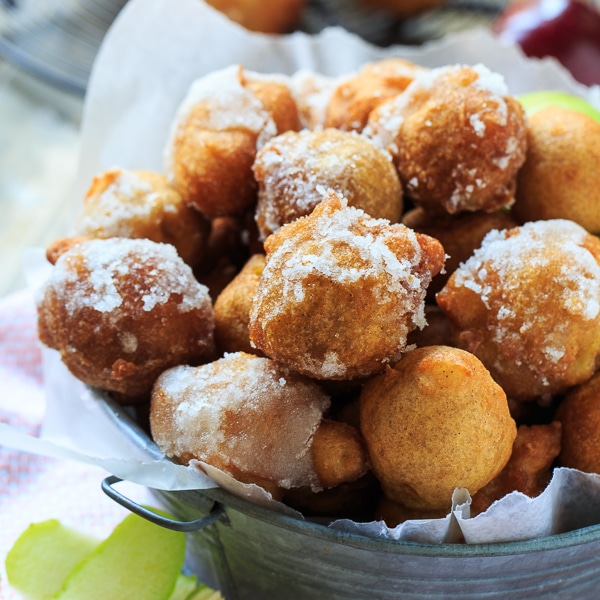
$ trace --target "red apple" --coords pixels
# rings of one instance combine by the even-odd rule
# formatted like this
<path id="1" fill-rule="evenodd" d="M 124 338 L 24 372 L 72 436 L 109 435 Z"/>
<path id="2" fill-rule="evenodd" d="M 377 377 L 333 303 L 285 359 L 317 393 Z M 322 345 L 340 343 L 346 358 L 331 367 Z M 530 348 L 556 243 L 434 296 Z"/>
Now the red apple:
<path id="1" fill-rule="evenodd" d="M 514 0 L 499 16 L 492 25 L 492 29 L 501 40 L 519 44 L 527 56 L 540 57 L 553 56 L 566 67 L 577 80 L 587 85 L 600 84 L 600 10 L 587 0 Z"/>

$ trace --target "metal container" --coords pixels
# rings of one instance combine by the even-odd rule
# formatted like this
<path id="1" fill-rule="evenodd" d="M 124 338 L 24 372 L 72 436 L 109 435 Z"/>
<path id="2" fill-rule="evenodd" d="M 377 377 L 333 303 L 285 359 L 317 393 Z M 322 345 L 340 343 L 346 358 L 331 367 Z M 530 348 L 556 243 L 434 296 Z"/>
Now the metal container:
<path id="1" fill-rule="evenodd" d="M 119 478 L 109 477 L 103 483 L 103 488 L 108 495 L 131 510 L 167 527 L 188 532 L 188 550 L 185 566 L 208 584 L 219 589 L 227 600 L 318 600 L 461 598 L 505 598 L 597 599 L 600 593 L 600 525 L 538 539 L 509 543 L 472 545 L 456 544 L 428 544 L 372 538 L 340 531 L 313 522 L 297 519 L 251 503 L 220 489 L 169 492 L 152 490 L 157 502 L 180 521 L 160 518 L 120 494 L 114 487 Z M 161 454 L 146 434 L 123 409 L 107 403 L 106 408 L 119 428 L 153 459 Z"/>

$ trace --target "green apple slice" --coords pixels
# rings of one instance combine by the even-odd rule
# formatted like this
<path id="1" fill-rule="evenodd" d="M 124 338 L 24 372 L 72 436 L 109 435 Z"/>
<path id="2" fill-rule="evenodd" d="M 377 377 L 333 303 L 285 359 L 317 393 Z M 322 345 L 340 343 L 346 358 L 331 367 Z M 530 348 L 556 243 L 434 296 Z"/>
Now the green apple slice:
<path id="1" fill-rule="evenodd" d="M 8 580 L 11 586 L 21 593 L 22 597 L 32 600 L 49 600 L 60 590 L 65 579 L 75 567 L 93 553 L 100 543 L 100 541 L 64 525 L 54 518 L 46 521 L 31 524 L 18 538 L 6 556 L 5 565 Z"/>
<path id="2" fill-rule="evenodd" d="M 197 577 L 192 575 L 180 574 L 177 579 L 174 589 L 169 599 L 170 600 L 188 600 L 191 596 L 193 592 L 197 589 L 198 585 Z"/>
<path id="3" fill-rule="evenodd" d="M 186 600 L 224 600 L 223 596 L 217 591 L 205 585 L 201 584 Z"/>
<path id="4" fill-rule="evenodd" d="M 538 110 L 548 106 L 554 106 L 581 113 L 600 123 L 600 111 L 582 98 L 565 92 L 550 90 L 525 93 L 519 96 L 518 99 L 524 108 L 527 115 L 532 114 Z"/>
<path id="5" fill-rule="evenodd" d="M 85 560 L 75 567 L 64 582 L 62 589 L 55 597 L 60 600 L 104 600 L 109 599 L 130 600 L 168 600 L 174 590 L 176 582 L 183 566 L 185 553 L 185 534 L 167 529 L 154 524 L 136 515 L 132 514 L 127 516 L 103 542 Z"/>

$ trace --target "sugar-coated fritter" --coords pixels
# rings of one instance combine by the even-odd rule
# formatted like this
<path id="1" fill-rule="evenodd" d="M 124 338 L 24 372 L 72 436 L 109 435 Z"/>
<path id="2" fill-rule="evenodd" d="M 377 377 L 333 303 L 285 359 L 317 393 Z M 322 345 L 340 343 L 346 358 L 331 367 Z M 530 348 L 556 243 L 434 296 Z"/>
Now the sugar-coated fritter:
<path id="1" fill-rule="evenodd" d="M 184 203 L 179 193 L 170 186 L 165 175 L 149 171 L 114 168 L 95 176 L 85 196 L 82 211 L 74 227 L 74 234 L 96 238 L 120 237 L 137 238 L 147 238 L 157 242 L 169 243 L 174 245 L 182 259 L 194 268 L 203 258 L 210 225 L 207 219 L 198 212 Z"/>
<path id="2" fill-rule="evenodd" d="M 402 225 L 371 217 L 359 209 L 347 206 L 346 201 L 332 194 L 317 206 L 311 214 L 284 226 L 265 241 L 266 261 L 250 317 L 249 328 L 251 341 L 260 351 L 299 372 L 318 379 L 344 380 L 367 376 L 383 370 L 386 364 L 398 360 L 406 346 L 406 337 L 411 330 L 424 326 L 424 297 L 431 278 L 443 267 L 444 251 L 437 240 L 416 233 Z"/>
<path id="3" fill-rule="evenodd" d="M 204 76 L 193 83 L 175 115 L 165 150 L 166 171 L 170 182 L 182 196 L 184 201 L 210 218 L 229 215 L 238 215 L 255 204 L 257 187 L 252 174 L 252 167 L 258 147 L 271 137 L 291 127 L 300 128 L 298 111 L 286 78 L 282 76 L 264 76 L 243 70 L 242 66 L 233 66 Z"/>
<path id="4" fill-rule="evenodd" d="M 551 423 L 528 426 L 524 425 L 519 426 L 510 459 L 502 471 L 487 485 L 478 492 L 472 499 L 471 510 L 474 515 L 483 512 L 495 501 L 512 492 L 517 491 L 531 497 L 537 496 L 545 489 L 551 478 L 553 464 L 561 449 L 561 424 L 557 420 Z"/>
<path id="5" fill-rule="evenodd" d="M 152 435 L 164 454 L 184 464 L 195 458 L 227 473 L 242 483 L 257 483 L 278 497 L 281 491 L 301 487 L 309 487 L 315 491 L 357 479 L 367 471 L 366 459 L 357 431 L 331 432 L 324 414 L 329 407 L 329 398 L 316 383 L 267 358 L 241 353 L 231 353 L 216 361 L 197 367 L 179 366 L 164 372 L 157 381 L 152 393 L 150 419 Z M 312 450 L 316 443 L 321 448 L 317 457 Z M 336 443 L 328 447 L 326 441 L 334 438 Z"/>
<path id="6" fill-rule="evenodd" d="M 526 160 L 518 175 L 516 197 L 513 209 L 516 218 L 523 222 L 544 219 L 560 218 L 573 220 L 592 233 L 600 234 L 600 204 L 597 199 L 600 186 L 600 124 L 589 117 L 577 112 L 557 107 L 545 107 L 528 116 L 529 141 Z"/>
<path id="7" fill-rule="evenodd" d="M 588 379 L 597 369 L 600 357 L 600 241 L 571 220 L 534 221 L 509 230 L 489 232 L 478 250 L 452 274 L 447 284 L 437 295 L 437 303 L 449 317 L 458 333 L 460 345 L 478 356 L 512 400 L 525 400 L 554 396 Z"/>
<path id="8" fill-rule="evenodd" d="M 452 65 L 419 73 L 403 93 L 381 105 L 372 112 L 364 132 L 393 154 L 406 195 L 429 212 L 453 214 L 464 211 L 495 211 L 514 202 L 515 179 L 518 170 L 524 162 L 527 140 L 524 111 L 519 102 L 509 94 L 503 78 L 482 65 L 471 66 Z"/>
<path id="9" fill-rule="evenodd" d="M 300 132 L 290 131 L 269 140 L 258 153 L 253 168 L 259 187 L 256 221 L 263 239 L 275 232 L 283 225 L 310 213 L 323 198 L 324 190 L 332 190 L 347 199 L 349 205 L 362 209 L 371 216 L 397 222 L 402 212 L 402 190 L 397 172 L 388 153 L 375 146 L 370 140 L 355 133 L 330 128 L 316 131 L 304 130 Z"/>
<path id="10" fill-rule="evenodd" d="M 350 131 L 362 131 L 366 125 L 370 114 L 377 106 L 399 94 L 412 82 L 416 74 L 426 69 L 406 59 L 396 58 L 388 58 L 366 64 L 356 73 L 343 78 L 335 87 L 326 108 L 325 126 Z"/>
<path id="11" fill-rule="evenodd" d="M 454 489 L 461 486 L 473 494 L 487 484 L 502 470 L 509 459 L 516 434 L 516 426 L 509 412 L 506 395 L 477 357 L 463 350 L 445 346 L 428 346 L 407 352 L 398 363 L 365 383 L 360 398 L 360 415 L 361 429 L 373 469 L 387 498 L 408 508 L 431 511 L 450 508 Z"/>
<path id="12" fill-rule="evenodd" d="M 108 238 L 86 241 L 72 247 L 59 257 L 37 298 L 39 338 L 44 344 L 59 351 L 63 362 L 76 377 L 89 385 L 113 392 L 124 402 L 143 398 L 149 393 L 156 378 L 165 369 L 183 362 L 198 363 L 212 358 L 214 350 L 214 315 L 207 289 L 196 281 L 189 266 L 182 261 L 172 245 L 156 243 L 145 239 Z"/>
<path id="13" fill-rule="evenodd" d="M 513 227 L 518 224 L 507 211 L 484 212 L 482 211 L 461 213 L 456 215 L 431 215 L 421 208 L 416 208 L 406 213 L 402 219 L 403 223 L 414 230 L 438 239 L 443 246 L 447 256 L 443 272 L 436 276 L 428 289 L 428 298 L 432 300 L 436 292 L 440 291 L 450 276 L 462 262 L 466 261 L 479 246 L 488 232 L 495 229 L 501 230 Z"/>

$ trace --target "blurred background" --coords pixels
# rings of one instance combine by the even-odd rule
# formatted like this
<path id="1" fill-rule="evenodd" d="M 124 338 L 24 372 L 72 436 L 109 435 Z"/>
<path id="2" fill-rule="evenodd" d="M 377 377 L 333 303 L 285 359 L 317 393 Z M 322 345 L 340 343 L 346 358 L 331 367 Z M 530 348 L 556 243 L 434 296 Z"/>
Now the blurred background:
<path id="1" fill-rule="evenodd" d="M 77 168 L 79 128 L 86 85 L 95 55 L 108 28 L 127 0 L 0 0 L 0 234 L 2 258 L 0 281 L 0 298 L 25 286 L 22 270 L 22 258 L 25 248 L 44 245 L 68 231 L 71 190 Z M 297 29 L 313 33 L 327 26 L 338 25 L 361 36 L 367 41 L 383 46 L 396 43 L 417 44 L 454 32 L 478 26 L 490 27 L 507 8 L 510 0 L 208 0 L 209 3 L 249 29 L 277 33 Z M 543 6 L 543 10 L 553 18 L 576 0 L 531 0 Z M 567 17 L 567 26 L 574 18 Z M 600 32 L 595 38 L 600 43 Z"/>

